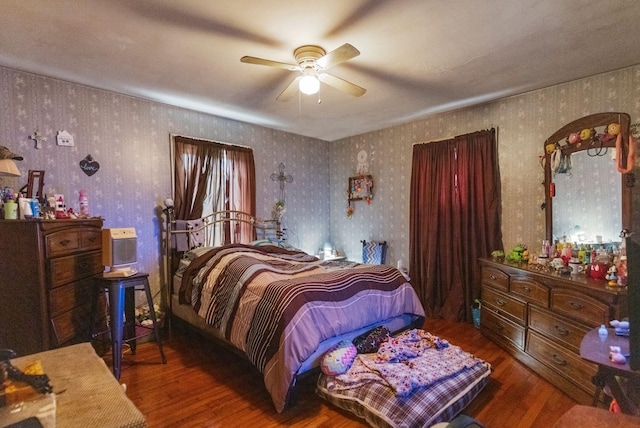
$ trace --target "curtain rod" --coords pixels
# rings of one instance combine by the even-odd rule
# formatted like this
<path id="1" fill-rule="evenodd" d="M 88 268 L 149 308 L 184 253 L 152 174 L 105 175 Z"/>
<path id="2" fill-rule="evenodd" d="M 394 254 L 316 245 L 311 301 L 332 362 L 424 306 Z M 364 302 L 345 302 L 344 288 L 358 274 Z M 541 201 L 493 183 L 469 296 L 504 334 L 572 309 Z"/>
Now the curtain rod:
<path id="1" fill-rule="evenodd" d="M 432 140 L 426 141 L 416 142 L 412 143 L 412 146 L 431 143 L 435 143 L 454 139 L 457 137 L 465 135 L 483 131 L 483 130 L 479 131 L 476 131 L 470 132 L 466 134 L 462 134 L 458 135 L 443 137 L 436 140 Z M 492 126 L 488 129 L 484 129 L 487 130 L 495 129 L 496 133 L 496 137 L 498 132 L 498 127 L 496 126 Z"/>
<path id="2" fill-rule="evenodd" d="M 170 136 L 173 140 L 174 137 L 180 137 L 192 139 L 201 141 L 214 143 L 238 147 L 245 148 L 253 150 L 253 147 L 248 146 L 234 143 L 231 143 L 219 141 L 203 138 L 201 138 L 190 136 L 179 134 L 170 133 Z"/>

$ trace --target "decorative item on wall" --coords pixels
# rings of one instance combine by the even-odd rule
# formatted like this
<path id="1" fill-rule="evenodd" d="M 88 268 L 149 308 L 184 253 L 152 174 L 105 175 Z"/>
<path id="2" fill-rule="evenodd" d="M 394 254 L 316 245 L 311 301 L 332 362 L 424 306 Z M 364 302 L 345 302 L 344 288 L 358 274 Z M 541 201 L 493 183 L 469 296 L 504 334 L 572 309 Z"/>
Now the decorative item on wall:
<path id="1" fill-rule="evenodd" d="M 279 181 L 279 191 L 280 189 L 279 200 L 284 203 L 286 194 L 285 191 L 285 183 L 293 183 L 293 176 L 285 174 L 285 165 L 281 162 L 278 167 L 279 170 L 278 173 L 273 173 L 270 177 L 272 181 Z"/>
<path id="2" fill-rule="evenodd" d="M 357 173 L 360 175 L 364 175 L 368 174 L 369 170 L 368 154 L 365 150 L 361 150 L 357 155 L 358 164 L 357 165 Z"/>
<path id="3" fill-rule="evenodd" d="M 360 175 L 355 177 L 349 177 L 349 194 L 348 198 L 350 201 L 361 200 L 365 200 L 369 205 L 373 196 L 372 190 L 373 188 L 373 181 L 371 175 Z"/>
<path id="4" fill-rule="evenodd" d="M 98 171 L 100 167 L 99 163 L 92 158 L 91 154 L 88 154 L 84 159 L 80 161 L 79 165 L 83 172 L 89 176 L 95 175 L 94 174 Z"/>
<path id="5" fill-rule="evenodd" d="M 373 181 L 371 175 L 361 175 L 354 177 L 349 177 L 349 186 L 347 192 L 347 198 L 348 202 L 347 213 L 348 218 L 352 217 L 354 212 L 354 208 L 351 203 L 352 201 L 363 200 L 370 204 L 373 197 Z"/>
<path id="6" fill-rule="evenodd" d="M 29 138 L 35 141 L 36 143 L 35 148 L 37 149 L 41 149 L 42 147 L 42 142 L 46 142 L 48 138 L 39 133 L 40 132 L 36 129 L 35 131 Z"/>
<path id="7" fill-rule="evenodd" d="M 61 131 L 58 131 L 58 133 L 56 137 L 57 141 L 57 145 L 62 146 L 74 146 L 74 138 L 72 134 L 65 130 Z"/>

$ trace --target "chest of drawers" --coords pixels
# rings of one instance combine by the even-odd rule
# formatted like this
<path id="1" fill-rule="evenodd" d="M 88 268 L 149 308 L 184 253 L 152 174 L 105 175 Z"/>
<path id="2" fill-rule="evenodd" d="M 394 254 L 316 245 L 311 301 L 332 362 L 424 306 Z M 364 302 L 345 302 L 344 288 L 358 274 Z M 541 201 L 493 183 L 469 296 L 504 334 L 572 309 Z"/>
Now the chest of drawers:
<path id="1" fill-rule="evenodd" d="M 583 275 L 562 276 L 554 273 L 537 271 L 528 267 L 481 259 L 482 276 L 481 293 L 482 306 L 480 327 L 483 334 L 508 351 L 516 358 L 580 403 L 591 404 L 595 388 L 591 380 L 598 368 L 579 357 L 579 349 L 582 338 L 591 329 L 614 319 L 621 319 L 627 315 L 627 295 L 624 289 L 608 288 L 605 281 L 594 280 Z"/>
<path id="2" fill-rule="evenodd" d="M 102 219 L 82 220 L 0 220 L 0 258 L 2 265 L 0 279 L 0 347 L 13 349 L 20 355 L 26 355 L 65 345 L 87 340 L 91 305 L 93 276 L 103 272 L 102 257 Z"/>

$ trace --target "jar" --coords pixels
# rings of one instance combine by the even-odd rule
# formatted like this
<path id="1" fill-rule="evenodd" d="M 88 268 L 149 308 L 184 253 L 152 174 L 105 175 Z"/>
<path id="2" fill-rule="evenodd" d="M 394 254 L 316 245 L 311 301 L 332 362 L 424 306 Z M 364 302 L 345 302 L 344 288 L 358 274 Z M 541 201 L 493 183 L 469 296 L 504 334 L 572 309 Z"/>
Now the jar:
<path id="1" fill-rule="evenodd" d="M 13 200 L 8 200 L 8 201 L 4 203 L 4 219 L 17 219 L 18 217 L 18 204 Z"/>

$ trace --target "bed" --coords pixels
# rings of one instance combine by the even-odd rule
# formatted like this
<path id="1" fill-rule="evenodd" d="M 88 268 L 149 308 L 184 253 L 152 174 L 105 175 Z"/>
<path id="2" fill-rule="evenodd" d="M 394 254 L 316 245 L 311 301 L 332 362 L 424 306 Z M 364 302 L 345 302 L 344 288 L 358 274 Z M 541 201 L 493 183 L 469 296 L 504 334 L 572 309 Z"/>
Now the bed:
<path id="1" fill-rule="evenodd" d="M 262 373 L 265 386 L 277 411 L 282 412 L 290 400 L 297 379 L 311 372 L 317 373 L 322 355 L 340 341 L 353 338 L 383 324 L 392 332 L 423 326 L 424 310 L 413 288 L 405 274 L 390 266 L 320 260 L 299 250 L 291 248 L 277 238 L 246 243 L 211 245 L 210 236 L 223 230 L 233 233 L 240 225 L 258 227 L 260 222 L 245 214 L 234 212 L 214 213 L 213 217 L 180 223 L 172 219 L 170 210 L 167 216 L 167 249 L 180 247 L 176 257 L 169 256 L 169 265 L 173 267 L 173 281 L 170 298 L 172 315 L 240 352 Z"/>

